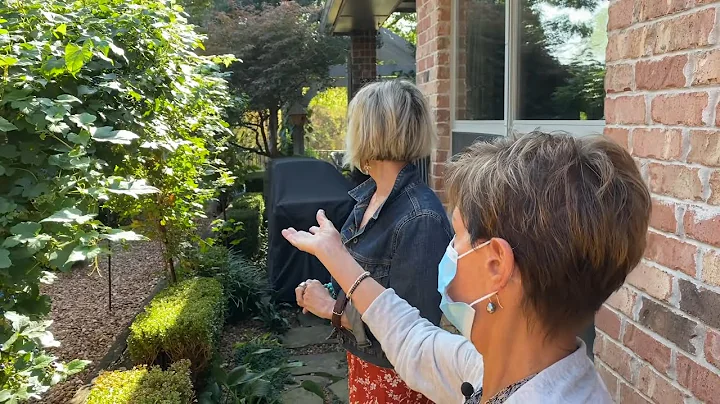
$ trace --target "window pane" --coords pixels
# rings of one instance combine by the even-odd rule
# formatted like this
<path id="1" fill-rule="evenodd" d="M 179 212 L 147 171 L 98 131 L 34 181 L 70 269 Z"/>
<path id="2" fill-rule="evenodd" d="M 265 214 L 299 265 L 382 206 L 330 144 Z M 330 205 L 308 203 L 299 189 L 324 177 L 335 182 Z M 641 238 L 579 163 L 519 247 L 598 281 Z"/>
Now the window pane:
<path id="1" fill-rule="evenodd" d="M 455 118 L 459 120 L 502 120 L 504 113 L 504 81 L 505 37 L 505 1 L 481 0 L 458 0 L 457 51 L 457 57 Z"/>
<path id="2" fill-rule="evenodd" d="M 521 0 L 519 91 L 519 111 L 516 118 L 526 120 L 535 119 L 596 120 L 603 119 L 604 105 L 605 48 L 607 43 L 607 12 L 608 2 L 604 0 Z"/>

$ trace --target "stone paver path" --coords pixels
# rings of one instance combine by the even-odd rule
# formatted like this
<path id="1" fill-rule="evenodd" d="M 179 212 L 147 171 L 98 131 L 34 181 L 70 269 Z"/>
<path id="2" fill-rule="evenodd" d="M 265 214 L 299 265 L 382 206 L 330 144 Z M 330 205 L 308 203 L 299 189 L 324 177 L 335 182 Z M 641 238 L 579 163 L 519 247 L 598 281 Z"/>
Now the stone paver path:
<path id="1" fill-rule="evenodd" d="M 283 345 L 292 350 L 312 353 L 292 355 L 291 360 L 303 362 L 304 366 L 291 369 L 291 373 L 294 377 L 294 382 L 283 395 L 283 402 L 289 404 L 315 404 L 332 403 L 348 403 L 347 370 L 346 352 L 327 352 L 327 344 L 337 342 L 326 338 L 331 334 L 332 329 L 327 320 L 323 320 L 311 315 L 298 314 L 299 326 L 292 328 L 282 338 Z M 302 386 L 304 384 L 308 387 L 316 386 L 323 390 L 325 400 Z"/>

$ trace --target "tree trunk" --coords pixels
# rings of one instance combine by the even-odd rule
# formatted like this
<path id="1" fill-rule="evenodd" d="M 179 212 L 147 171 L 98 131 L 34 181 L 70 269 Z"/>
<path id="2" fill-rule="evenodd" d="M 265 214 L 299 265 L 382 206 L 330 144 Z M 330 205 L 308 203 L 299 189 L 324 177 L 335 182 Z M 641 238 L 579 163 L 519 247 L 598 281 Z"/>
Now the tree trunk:
<path id="1" fill-rule="evenodd" d="M 269 137 L 268 154 L 274 157 L 278 155 L 278 117 L 279 109 L 274 107 L 270 109 L 269 122 L 268 120 L 269 132 Z"/>

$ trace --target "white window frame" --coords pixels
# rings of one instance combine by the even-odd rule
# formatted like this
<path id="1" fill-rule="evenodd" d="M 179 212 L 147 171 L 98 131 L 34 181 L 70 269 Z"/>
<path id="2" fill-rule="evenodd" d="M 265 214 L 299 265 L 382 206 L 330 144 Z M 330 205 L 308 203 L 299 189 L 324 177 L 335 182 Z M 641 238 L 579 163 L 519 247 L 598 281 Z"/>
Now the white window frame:
<path id="1" fill-rule="evenodd" d="M 517 119 L 519 108 L 519 52 L 521 17 L 520 0 L 507 0 L 505 4 L 505 61 L 504 84 L 504 120 L 456 120 L 457 72 L 457 28 L 459 19 L 458 0 L 452 0 L 451 7 L 451 13 L 453 20 L 451 27 L 451 66 L 452 76 L 450 89 L 451 93 L 451 127 L 453 132 L 494 134 L 507 136 L 515 132 L 525 133 L 535 130 L 540 130 L 546 132 L 560 131 L 567 132 L 575 136 L 602 135 L 606 120 L 525 120 Z"/>

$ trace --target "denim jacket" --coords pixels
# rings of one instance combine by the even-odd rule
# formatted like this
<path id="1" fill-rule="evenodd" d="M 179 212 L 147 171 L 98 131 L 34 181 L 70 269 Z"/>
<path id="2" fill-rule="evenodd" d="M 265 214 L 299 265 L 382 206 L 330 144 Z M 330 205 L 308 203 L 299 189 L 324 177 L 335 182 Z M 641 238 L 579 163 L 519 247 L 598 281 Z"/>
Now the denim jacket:
<path id="1" fill-rule="evenodd" d="M 419 310 L 422 317 L 437 325 L 441 320 L 440 295 L 437 291 L 437 267 L 453 234 L 446 212 L 436 195 L 421 179 L 417 168 L 410 163 L 400 171 L 390 195 L 363 228 L 359 228 L 370 200 L 376 189 L 376 185 L 373 179 L 368 180 L 349 192 L 350 196 L 356 200 L 356 205 L 341 229 L 341 238 L 347 249 L 359 264 L 377 281 L 386 288 L 393 288 L 397 294 Z M 377 341 L 364 324 L 358 312 L 349 301 L 345 312 L 353 331 L 342 330 L 337 335 L 344 348 L 361 359 L 381 367 L 392 368 Z M 333 290 L 341 291 L 339 286 L 333 279 Z"/>

